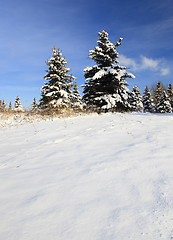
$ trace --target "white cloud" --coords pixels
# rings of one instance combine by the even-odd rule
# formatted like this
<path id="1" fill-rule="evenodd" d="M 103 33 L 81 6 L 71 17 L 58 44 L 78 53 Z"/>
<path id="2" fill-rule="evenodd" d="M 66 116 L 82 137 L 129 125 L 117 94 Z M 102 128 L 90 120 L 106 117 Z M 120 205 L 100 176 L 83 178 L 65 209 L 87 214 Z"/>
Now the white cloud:
<path id="1" fill-rule="evenodd" d="M 120 63 L 130 68 L 135 71 L 138 69 L 138 64 L 135 62 L 136 61 L 131 58 L 129 58 L 123 55 L 119 55 L 119 57 Z"/>
<path id="2" fill-rule="evenodd" d="M 140 59 L 138 60 L 134 60 L 136 59 L 129 58 L 124 55 L 120 55 L 119 58 L 121 64 L 125 65 L 125 66 L 130 68 L 134 71 L 139 71 L 148 70 L 153 71 L 158 73 L 162 76 L 165 76 L 169 74 L 170 72 L 170 71 L 169 67 L 165 66 L 165 61 L 162 59 L 155 59 L 149 58 L 145 56 L 140 56 Z"/>
<path id="3" fill-rule="evenodd" d="M 155 60 L 150 58 L 144 57 L 146 56 L 141 56 L 141 63 L 139 67 L 141 68 L 139 69 L 145 69 L 158 70 L 159 66 L 160 60 Z"/>
<path id="4" fill-rule="evenodd" d="M 164 76 L 168 75 L 170 73 L 170 69 L 168 68 L 162 68 L 161 71 L 161 75 Z"/>

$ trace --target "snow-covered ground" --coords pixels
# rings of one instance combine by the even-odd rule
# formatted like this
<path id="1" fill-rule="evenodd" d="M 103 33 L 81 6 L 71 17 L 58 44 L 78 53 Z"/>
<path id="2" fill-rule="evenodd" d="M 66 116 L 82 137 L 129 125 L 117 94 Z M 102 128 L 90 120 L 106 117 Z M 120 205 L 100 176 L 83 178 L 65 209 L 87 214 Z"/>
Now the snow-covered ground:
<path id="1" fill-rule="evenodd" d="M 0 129 L 0 240 L 6 240 L 130 240 L 169 240 L 173 239 L 173 114 L 117 114 L 110 114 L 83 116 L 30 123 Z"/>
<path id="2" fill-rule="evenodd" d="M 48 119 L 48 116 L 47 118 L 43 116 L 36 114 L 38 115 L 32 115 L 26 112 L 17 113 L 17 112 L 15 113 L 4 113 L 6 114 L 0 113 L 0 128 L 5 127 L 11 127 L 15 126 L 22 125 L 29 122 L 31 123 L 34 122 Z"/>

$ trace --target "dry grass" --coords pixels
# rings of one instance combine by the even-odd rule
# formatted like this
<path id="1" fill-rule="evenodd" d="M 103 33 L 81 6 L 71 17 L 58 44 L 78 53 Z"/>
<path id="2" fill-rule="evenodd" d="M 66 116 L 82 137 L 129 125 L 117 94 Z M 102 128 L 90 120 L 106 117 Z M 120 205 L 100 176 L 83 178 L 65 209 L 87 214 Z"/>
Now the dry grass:
<path id="1" fill-rule="evenodd" d="M 19 125 L 25 123 L 31 123 L 39 121 L 52 120 L 55 118 L 59 117 L 60 118 L 67 118 L 72 116 L 76 116 L 90 114 L 94 112 L 92 112 L 87 110 L 75 109 L 75 110 L 71 108 L 64 108 L 62 109 L 50 110 L 50 108 L 48 112 L 47 110 L 41 111 L 34 111 L 30 110 L 26 111 L 15 111 L 11 110 L 0 112 L 0 128 L 3 127 L 9 127 Z"/>

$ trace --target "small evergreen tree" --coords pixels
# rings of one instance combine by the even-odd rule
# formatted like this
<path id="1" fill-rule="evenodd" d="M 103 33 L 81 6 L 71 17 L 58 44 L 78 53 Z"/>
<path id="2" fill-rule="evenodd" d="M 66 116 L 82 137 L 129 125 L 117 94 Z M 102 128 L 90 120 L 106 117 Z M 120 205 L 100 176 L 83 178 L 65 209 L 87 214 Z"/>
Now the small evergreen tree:
<path id="1" fill-rule="evenodd" d="M 130 111 L 133 111 L 131 112 L 135 111 L 136 107 L 135 97 L 135 93 L 132 91 L 131 90 L 128 94 L 128 102 L 130 107 Z"/>
<path id="2" fill-rule="evenodd" d="M 12 105 L 11 101 L 9 102 L 8 111 L 12 111 Z"/>
<path id="3" fill-rule="evenodd" d="M 172 106 L 171 108 L 170 100 L 165 90 L 163 90 L 163 92 L 161 96 L 159 101 L 158 102 L 156 106 L 156 112 L 159 113 L 171 113 L 172 111 Z"/>
<path id="4" fill-rule="evenodd" d="M 164 90 L 163 84 L 159 81 L 158 81 L 156 86 L 157 87 L 153 88 L 153 97 L 154 105 L 156 106 L 159 102 Z"/>
<path id="5" fill-rule="evenodd" d="M 167 93 L 170 100 L 171 106 L 173 109 L 173 87 L 171 83 L 170 82 L 167 89 Z"/>
<path id="6" fill-rule="evenodd" d="M 131 107 L 131 109 L 132 111 L 143 112 L 143 106 L 141 94 L 139 88 L 135 85 L 133 88 L 132 93 L 130 95 L 129 100 Z"/>
<path id="7" fill-rule="evenodd" d="M 38 105 L 36 101 L 36 97 L 35 99 L 34 97 L 32 105 L 32 110 L 30 111 L 34 112 L 37 112 L 38 110 Z"/>
<path id="8" fill-rule="evenodd" d="M 4 100 L 3 100 L 1 101 L 0 102 L 0 109 L 3 113 L 4 112 L 8 109 L 6 109 L 6 104 Z"/>
<path id="9" fill-rule="evenodd" d="M 154 112 L 154 108 L 152 96 L 150 91 L 148 87 L 147 85 L 144 91 L 144 93 L 142 99 L 143 104 L 144 112 Z"/>
<path id="10" fill-rule="evenodd" d="M 16 96 L 14 106 L 14 111 L 19 112 L 23 112 L 23 108 L 21 103 L 20 100 L 19 96 Z"/>
<path id="11" fill-rule="evenodd" d="M 72 108 L 75 110 L 81 110 L 83 107 L 82 98 L 79 91 L 78 90 L 77 83 L 74 83 L 73 88 L 73 92 L 71 101 L 72 103 Z"/>
<path id="12" fill-rule="evenodd" d="M 122 38 L 115 44 L 111 43 L 108 37 L 108 33 L 106 31 L 98 32 L 99 36 L 99 40 L 97 41 L 98 45 L 94 50 L 90 50 L 89 57 L 90 58 L 95 61 L 97 65 L 95 65 L 92 67 L 88 67 L 84 69 L 84 75 L 86 79 L 84 87 L 84 91 L 83 99 L 86 104 L 91 107 L 96 107 L 97 109 L 114 110 L 126 111 L 130 109 L 130 106 L 128 102 L 128 95 L 130 91 L 127 87 L 128 85 L 125 79 L 128 77 L 131 78 L 136 78 L 131 74 L 126 72 L 126 67 L 119 66 L 117 47 L 121 45 Z"/>
<path id="13" fill-rule="evenodd" d="M 47 83 L 42 87 L 40 103 L 41 108 L 45 109 L 48 108 L 46 109 L 52 108 L 50 109 L 68 108 L 71 104 L 71 99 L 72 91 L 71 89 L 73 85 L 73 81 L 75 78 L 71 75 L 68 74 L 70 70 L 69 68 L 66 68 L 67 63 L 63 57 L 62 58 L 62 54 L 60 50 L 56 51 L 54 47 L 52 57 L 48 60 L 46 64 L 47 64 L 49 68 L 50 69 L 46 71 L 47 73 L 44 77 L 45 80 L 47 80 Z"/>

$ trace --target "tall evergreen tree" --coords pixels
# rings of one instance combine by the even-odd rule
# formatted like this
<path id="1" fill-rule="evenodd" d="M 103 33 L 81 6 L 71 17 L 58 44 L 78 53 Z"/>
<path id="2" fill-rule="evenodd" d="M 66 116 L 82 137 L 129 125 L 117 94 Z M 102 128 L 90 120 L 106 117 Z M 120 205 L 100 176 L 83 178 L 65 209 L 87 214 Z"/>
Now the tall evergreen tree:
<path id="1" fill-rule="evenodd" d="M 144 112 L 154 112 L 154 108 L 152 96 L 150 91 L 148 87 L 147 85 L 144 91 L 144 93 L 142 99 L 143 104 Z"/>
<path id="2" fill-rule="evenodd" d="M 170 99 L 167 94 L 165 90 L 163 90 L 163 92 L 158 102 L 157 103 L 156 108 L 155 108 L 157 113 L 170 113 L 172 112 L 172 108 L 170 103 Z"/>
<path id="3" fill-rule="evenodd" d="M 14 106 L 14 111 L 21 112 L 23 112 L 23 109 L 19 96 L 16 96 Z"/>
<path id="4" fill-rule="evenodd" d="M 40 104 L 41 108 L 48 108 L 50 107 L 54 109 L 59 108 L 66 108 L 70 106 L 71 104 L 71 97 L 72 91 L 71 89 L 73 85 L 73 81 L 75 78 L 71 75 L 69 75 L 70 69 L 66 67 L 67 63 L 63 57 L 62 58 L 62 54 L 60 50 L 56 51 L 54 47 L 52 57 L 48 60 L 46 64 L 47 64 L 49 68 L 46 72 L 48 73 L 44 76 L 45 81 L 46 79 L 47 81 L 42 88 L 41 95 Z"/>
<path id="5" fill-rule="evenodd" d="M 169 96 L 170 100 L 171 106 L 173 109 L 173 86 L 170 82 L 167 89 L 168 98 Z"/>
<path id="6" fill-rule="evenodd" d="M 128 77 L 131 78 L 136 78 L 131 74 L 126 72 L 126 67 L 121 66 L 119 65 L 117 47 L 121 45 L 122 37 L 115 45 L 111 43 L 108 37 L 108 33 L 106 31 L 98 32 L 99 35 L 98 46 L 96 46 L 94 50 L 90 50 L 89 57 L 94 60 L 96 64 L 92 67 L 88 67 L 84 69 L 84 75 L 86 79 L 84 87 L 84 91 L 83 99 L 87 105 L 92 106 L 103 109 L 110 110 L 114 109 L 116 110 L 125 111 L 130 109 L 130 106 L 128 102 L 128 95 L 130 91 L 127 87 L 128 85 L 125 79 Z"/>

